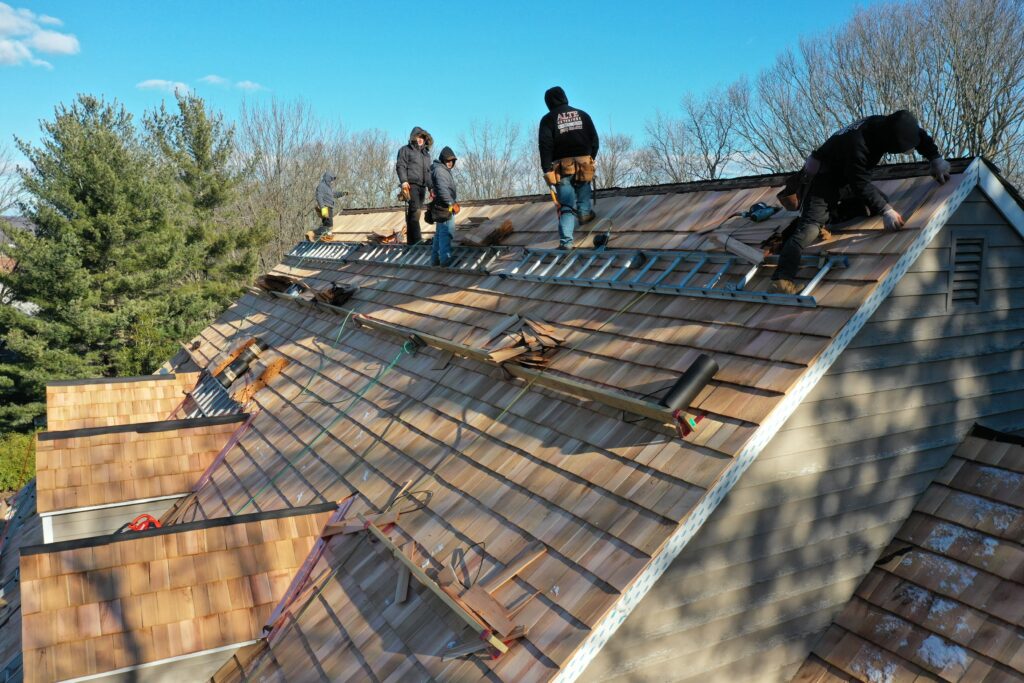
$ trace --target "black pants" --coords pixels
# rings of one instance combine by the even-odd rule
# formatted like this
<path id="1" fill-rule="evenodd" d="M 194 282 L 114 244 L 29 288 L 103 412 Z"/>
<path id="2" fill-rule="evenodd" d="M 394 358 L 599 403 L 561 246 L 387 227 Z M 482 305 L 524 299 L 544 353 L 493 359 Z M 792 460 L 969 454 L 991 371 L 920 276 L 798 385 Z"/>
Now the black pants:
<path id="1" fill-rule="evenodd" d="M 410 199 L 407 204 L 405 217 L 407 234 L 406 239 L 407 244 L 416 244 L 422 241 L 420 222 L 420 217 L 426 193 L 426 188 L 422 185 L 414 184 L 410 184 Z"/>
<path id="2" fill-rule="evenodd" d="M 830 201 L 821 195 L 810 193 L 803 199 L 803 209 L 792 232 L 786 237 L 779 254 L 779 262 L 772 279 L 794 280 L 799 269 L 803 251 L 818 239 L 821 229 L 829 222 L 830 214 Z"/>

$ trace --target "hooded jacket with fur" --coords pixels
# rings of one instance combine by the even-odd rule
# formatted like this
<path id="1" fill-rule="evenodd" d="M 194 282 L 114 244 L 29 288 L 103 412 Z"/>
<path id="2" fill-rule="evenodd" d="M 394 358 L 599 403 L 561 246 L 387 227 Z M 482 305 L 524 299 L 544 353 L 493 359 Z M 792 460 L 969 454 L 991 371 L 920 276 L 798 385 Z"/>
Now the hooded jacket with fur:
<path id="1" fill-rule="evenodd" d="M 538 141 L 542 172 L 551 171 L 554 161 L 565 158 L 583 156 L 596 157 L 599 149 L 599 137 L 590 116 L 583 110 L 570 106 L 566 95 L 562 88 L 556 86 L 545 92 L 545 102 L 550 110 L 540 121 L 538 136 Z"/>
<path id="2" fill-rule="evenodd" d="M 430 171 L 431 161 L 430 155 L 433 139 L 427 131 L 417 126 L 413 128 L 410 134 L 408 144 L 400 148 L 397 155 L 396 170 L 400 183 L 408 183 L 432 188 Z M 416 140 L 421 135 L 427 139 L 423 147 L 418 146 Z"/>
<path id="3" fill-rule="evenodd" d="M 854 196 L 862 199 L 873 214 L 880 214 L 888 205 L 884 196 L 871 182 L 871 170 L 876 167 L 885 154 L 907 153 L 914 150 L 929 160 L 939 157 L 940 153 L 932 137 L 920 127 L 916 118 L 908 110 L 900 110 L 888 115 L 873 115 L 860 120 L 835 133 L 810 155 L 822 163 L 819 178 L 835 188 L 850 187 Z"/>

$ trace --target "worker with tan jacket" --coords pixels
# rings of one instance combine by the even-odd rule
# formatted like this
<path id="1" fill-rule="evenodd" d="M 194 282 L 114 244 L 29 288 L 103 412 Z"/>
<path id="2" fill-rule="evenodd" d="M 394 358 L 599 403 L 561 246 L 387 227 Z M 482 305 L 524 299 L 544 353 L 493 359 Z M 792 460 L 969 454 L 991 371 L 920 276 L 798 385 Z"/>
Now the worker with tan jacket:
<path id="1" fill-rule="evenodd" d="M 594 177 L 594 161 L 599 149 L 599 137 L 590 116 L 583 110 L 570 106 L 564 90 L 556 85 L 545 92 L 545 102 L 550 111 L 539 121 L 538 144 L 542 169 L 546 182 L 555 190 L 559 208 L 559 249 L 571 249 L 573 245 L 573 235 L 577 222 L 582 225 L 594 219 L 592 182 Z"/>

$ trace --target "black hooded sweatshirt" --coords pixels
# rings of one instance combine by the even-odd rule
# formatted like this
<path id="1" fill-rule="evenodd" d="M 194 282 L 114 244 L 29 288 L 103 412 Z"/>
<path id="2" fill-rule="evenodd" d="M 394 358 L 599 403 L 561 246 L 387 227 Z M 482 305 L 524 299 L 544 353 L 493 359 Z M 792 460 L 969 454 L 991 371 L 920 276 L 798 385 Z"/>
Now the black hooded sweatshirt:
<path id="1" fill-rule="evenodd" d="M 864 201 L 874 214 L 880 214 L 888 205 L 885 198 L 871 182 L 871 171 L 886 153 L 907 153 L 914 149 L 928 160 L 933 160 L 941 155 L 931 136 L 919 126 L 917 119 L 908 110 L 899 110 L 887 116 L 881 115 L 868 116 L 835 133 L 820 147 L 811 154 L 823 164 L 819 174 L 820 180 L 829 184 L 836 190 L 849 185 L 854 195 Z"/>
<path id="2" fill-rule="evenodd" d="M 542 171 L 547 172 L 552 170 L 553 162 L 564 158 L 582 156 L 596 157 L 599 149 L 599 138 L 591 118 L 585 111 L 571 106 L 562 88 L 556 86 L 546 91 L 544 97 L 549 111 L 540 121 L 538 136 L 539 149 Z"/>
<path id="3" fill-rule="evenodd" d="M 431 179 L 430 170 L 431 162 L 430 153 L 433 142 L 432 138 L 427 131 L 417 126 L 412 129 L 409 138 L 409 143 L 399 149 L 397 157 L 396 170 L 400 183 L 408 182 L 412 185 L 420 185 L 431 189 Z M 420 135 L 426 136 L 426 142 L 422 148 L 417 145 L 416 140 Z"/>

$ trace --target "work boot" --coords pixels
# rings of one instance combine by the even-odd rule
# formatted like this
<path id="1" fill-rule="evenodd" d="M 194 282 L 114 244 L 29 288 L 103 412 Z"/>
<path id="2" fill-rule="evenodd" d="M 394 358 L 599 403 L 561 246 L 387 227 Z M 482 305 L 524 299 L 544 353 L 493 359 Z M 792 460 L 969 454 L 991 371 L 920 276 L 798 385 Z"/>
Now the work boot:
<path id="1" fill-rule="evenodd" d="M 596 214 L 592 211 L 587 214 L 580 217 L 579 222 L 581 226 L 591 222 L 596 219 Z"/>
<path id="2" fill-rule="evenodd" d="M 772 280 L 771 285 L 771 291 L 775 293 L 788 294 L 798 294 L 800 290 L 796 283 L 791 280 L 785 279 L 778 279 L 776 280 Z"/>

